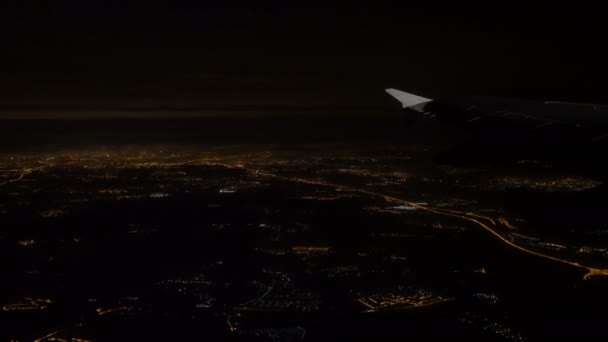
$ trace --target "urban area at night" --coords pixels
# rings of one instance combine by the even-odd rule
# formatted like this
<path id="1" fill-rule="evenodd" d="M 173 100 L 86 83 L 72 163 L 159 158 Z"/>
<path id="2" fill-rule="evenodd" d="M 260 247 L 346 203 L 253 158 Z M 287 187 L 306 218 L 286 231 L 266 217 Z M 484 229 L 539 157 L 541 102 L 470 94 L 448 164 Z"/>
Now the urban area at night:
<path id="1" fill-rule="evenodd" d="M 608 69 L 606 11 L 589 3 L 461 0 L 352 1 L 341 3 L 306 1 L 89 1 L 0 0 L 0 342 L 235 341 L 307 342 L 324 341 L 608 341 L 608 299 Z"/>

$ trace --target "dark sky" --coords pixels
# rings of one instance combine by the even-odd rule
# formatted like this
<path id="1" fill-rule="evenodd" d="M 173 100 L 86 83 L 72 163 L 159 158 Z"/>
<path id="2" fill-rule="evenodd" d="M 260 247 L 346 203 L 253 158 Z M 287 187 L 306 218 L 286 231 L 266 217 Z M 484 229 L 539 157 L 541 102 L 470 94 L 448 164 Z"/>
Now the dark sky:
<path id="1" fill-rule="evenodd" d="M 235 1 L 199 2 L 133 3 L 124 1 L 89 1 L 3 1 L 0 10 L 1 22 L 0 106 L 6 112 L 18 108 L 161 108 L 366 107 L 387 107 L 393 103 L 383 93 L 382 88 L 397 87 L 431 97 L 469 94 L 597 102 L 608 102 L 606 87 L 606 17 L 599 10 L 579 2 L 560 7 L 500 1 L 349 2 L 342 6 L 304 1 L 251 1 L 246 5 Z"/>

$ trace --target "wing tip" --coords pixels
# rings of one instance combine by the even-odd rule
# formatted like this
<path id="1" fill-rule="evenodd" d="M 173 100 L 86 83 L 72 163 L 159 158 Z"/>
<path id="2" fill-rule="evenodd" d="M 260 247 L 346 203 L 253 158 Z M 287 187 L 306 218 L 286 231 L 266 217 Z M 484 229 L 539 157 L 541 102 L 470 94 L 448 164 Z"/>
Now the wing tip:
<path id="1" fill-rule="evenodd" d="M 386 88 L 385 91 L 390 95 L 402 103 L 404 109 L 405 108 L 412 107 L 433 101 L 432 99 L 427 98 L 413 94 L 409 93 L 393 88 Z"/>

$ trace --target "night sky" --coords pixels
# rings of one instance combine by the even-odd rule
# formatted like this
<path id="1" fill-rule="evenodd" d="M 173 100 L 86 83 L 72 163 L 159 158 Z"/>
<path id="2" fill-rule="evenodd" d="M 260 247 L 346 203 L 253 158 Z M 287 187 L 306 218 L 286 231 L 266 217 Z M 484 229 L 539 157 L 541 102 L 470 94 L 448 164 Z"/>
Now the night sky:
<path id="1" fill-rule="evenodd" d="M 437 1 L 368 3 L 353 1 L 341 6 L 301 1 L 269 1 L 251 2 L 247 5 L 231 1 L 201 2 L 196 5 L 177 2 L 129 4 L 125 1 L 83 2 L 41 1 L 35 2 L 3 1 L 1 6 L 0 116 L 29 117 L 28 109 L 79 108 L 92 109 L 163 109 L 171 116 L 171 109 L 322 108 L 387 108 L 395 104 L 382 92 L 385 87 L 396 87 L 433 98 L 468 94 L 608 103 L 604 46 L 608 43 L 604 13 L 580 2 L 563 7 L 519 5 L 505 1 Z M 84 118 L 91 113 L 85 110 L 80 112 Z"/>

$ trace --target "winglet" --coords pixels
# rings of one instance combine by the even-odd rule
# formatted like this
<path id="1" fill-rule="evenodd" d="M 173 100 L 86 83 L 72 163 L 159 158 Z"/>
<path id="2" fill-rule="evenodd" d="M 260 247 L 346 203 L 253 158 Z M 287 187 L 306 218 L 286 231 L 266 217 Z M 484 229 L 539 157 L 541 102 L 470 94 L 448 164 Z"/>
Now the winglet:
<path id="1" fill-rule="evenodd" d="M 426 103 L 433 101 L 433 100 L 398 90 L 396 89 L 391 88 L 384 90 L 389 94 L 395 98 L 403 104 L 403 108 L 411 108 L 418 111 L 422 111 L 422 109 Z"/>

